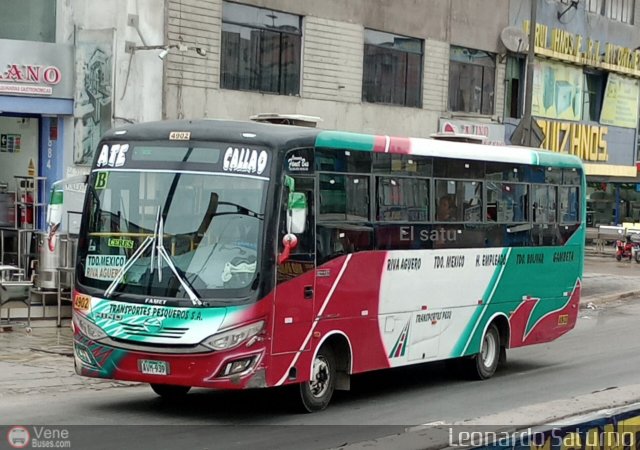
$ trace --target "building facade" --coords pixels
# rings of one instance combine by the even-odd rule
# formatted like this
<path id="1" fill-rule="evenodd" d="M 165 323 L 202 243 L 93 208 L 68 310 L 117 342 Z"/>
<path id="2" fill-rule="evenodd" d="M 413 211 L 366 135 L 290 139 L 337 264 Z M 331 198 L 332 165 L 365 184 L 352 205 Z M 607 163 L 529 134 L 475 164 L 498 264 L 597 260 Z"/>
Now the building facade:
<path id="1" fill-rule="evenodd" d="M 640 9 L 634 0 L 589 0 L 577 2 L 566 0 L 552 2 L 537 0 L 534 73 L 532 88 L 532 114 L 538 126 L 540 146 L 553 151 L 574 154 L 583 159 L 588 182 L 588 222 L 592 225 L 605 225 L 640 221 L 640 196 L 636 165 L 640 84 Z M 508 106 L 505 111 L 506 137 L 509 140 L 522 115 L 524 93 L 524 55 L 509 51 L 506 81 Z M 530 1 L 512 0 L 510 4 L 509 21 L 511 30 L 522 30 L 528 35 L 531 6 Z M 503 42 L 508 47 L 516 46 L 513 42 Z"/>
<path id="2" fill-rule="evenodd" d="M 164 118 L 215 117 L 245 119 L 254 114 L 269 112 L 306 114 L 322 117 L 321 127 L 354 131 L 426 137 L 438 130 L 441 119 L 460 118 L 496 125 L 503 113 L 504 86 L 501 82 L 505 65 L 498 57 L 502 47 L 496 36 L 508 24 L 508 1 L 500 0 L 479 2 L 435 1 L 397 0 L 393 1 L 335 0 L 316 2 L 289 0 L 250 0 L 237 3 L 220 0 L 168 0 L 166 37 L 169 44 L 206 49 L 204 57 L 192 51 L 169 53 L 166 60 Z M 455 72 L 455 89 L 450 89 L 450 70 Z"/>
<path id="3" fill-rule="evenodd" d="M 328 0 L 320 2 L 301 0 L 118 0 L 92 3 L 86 0 L 0 0 L 4 14 L 0 19 L 0 181 L 12 190 L 15 177 L 35 173 L 46 179 L 42 194 L 53 180 L 88 171 L 100 135 L 111 126 L 162 119 L 203 117 L 244 120 L 258 113 L 295 113 L 321 117 L 318 127 L 360 132 L 425 137 L 442 130 L 485 135 L 488 144 L 509 144 L 524 111 L 527 31 L 532 7 L 528 0 L 485 0 L 481 2 L 450 0 Z M 537 0 L 537 37 L 532 106 L 543 148 L 577 154 L 584 160 L 594 196 L 591 203 L 596 223 L 611 223 L 640 215 L 640 202 L 635 204 L 638 103 L 640 9 L 633 0 Z M 68 210 L 80 210 L 81 192 L 70 192 L 65 201 Z M 519 35 L 523 45 L 513 44 Z"/>
<path id="4" fill-rule="evenodd" d="M 28 215 L 21 215 L 9 206 L 23 176 L 39 176 L 34 192 L 38 203 L 46 203 L 51 183 L 65 177 L 88 172 L 100 135 L 116 124 L 162 119 L 163 61 L 148 52 L 127 51 L 126 42 L 163 43 L 165 24 L 164 2 L 160 0 L 121 0 L 104 2 L 45 0 L 0 0 L 0 136 L 0 185 L 7 194 L 2 197 L 0 220 L 2 226 L 44 227 L 45 207 L 38 207 Z M 65 203 L 70 211 L 81 211 L 83 191 L 79 186 L 70 188 Z M 63 217 L 63 227 L 67 228 L 67 217 L 71 228 L 78 226 L 79 218 L 77 214 Z"/>

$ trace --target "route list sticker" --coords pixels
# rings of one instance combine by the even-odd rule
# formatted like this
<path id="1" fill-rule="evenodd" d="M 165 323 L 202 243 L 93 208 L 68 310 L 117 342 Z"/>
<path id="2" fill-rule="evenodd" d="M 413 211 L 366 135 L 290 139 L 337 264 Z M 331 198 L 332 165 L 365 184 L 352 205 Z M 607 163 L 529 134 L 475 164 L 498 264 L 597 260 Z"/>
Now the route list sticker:
<path id="1" fill-rule="evenodd" d="M 126 256 L 122 255 L 88 255 L 85 268 L 85 276 L 93 279 L 110 281 L 116 278 L 117 275 L 120 270 L 126 263 Z"/>

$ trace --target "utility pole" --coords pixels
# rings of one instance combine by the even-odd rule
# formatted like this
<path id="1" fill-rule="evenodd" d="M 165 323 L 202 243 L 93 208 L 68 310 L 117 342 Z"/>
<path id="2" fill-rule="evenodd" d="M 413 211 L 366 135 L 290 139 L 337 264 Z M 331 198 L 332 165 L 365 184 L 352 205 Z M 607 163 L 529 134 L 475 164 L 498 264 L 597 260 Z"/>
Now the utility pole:
<path id="1" fill-rule="evenodd" d="M 529 38 L 528 51 L 526 65 L 527 68 L 525 85 L 526 89 L 525 94 L 525 105 L 524 115 L 522 119 L 525 123 L 522 144 L 527 146 L 531 145 L 532 130 L 533 126 L 532 109 L 533 86 L 535 51 L 535 41 L 537 17 L 537 0 L 530 0 L 531 4 L 529 30 Z"/>

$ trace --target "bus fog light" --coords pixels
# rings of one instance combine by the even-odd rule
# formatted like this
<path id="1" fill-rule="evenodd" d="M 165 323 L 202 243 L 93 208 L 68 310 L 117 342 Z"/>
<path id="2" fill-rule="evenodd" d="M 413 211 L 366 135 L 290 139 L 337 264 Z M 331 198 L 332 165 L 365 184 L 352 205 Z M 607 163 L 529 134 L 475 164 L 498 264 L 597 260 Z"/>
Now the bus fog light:
<path id="1" fill-rule="evenodd" d="M 76 343 L 74 347 L 75 347 L 75 353 L 78 358 L 82 361 L 82 363 L 88 366 L 97 367 L 98 365 L 91 354 L 91 352 L 84 346 Z"/>
<path id="2" fill-rule="evenodd" d="M 241 373 L 249 369 L 252 365 L 255 359 L 255 356 L 240 359 L 227 363 L 222 372 L 221 371 L 221 376 L 227 376 L 236 374 Z"/>

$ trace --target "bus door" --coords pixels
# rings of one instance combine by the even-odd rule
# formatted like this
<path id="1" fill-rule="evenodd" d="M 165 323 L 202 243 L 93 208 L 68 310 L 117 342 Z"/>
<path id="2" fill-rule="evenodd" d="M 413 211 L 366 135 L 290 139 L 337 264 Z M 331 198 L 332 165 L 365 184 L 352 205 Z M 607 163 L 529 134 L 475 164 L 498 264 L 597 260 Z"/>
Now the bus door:
<path id="1" fill-rule="evenodd" d="M 285 262 L 278 264 L 277 273 L 277 282 L 274 311 L 274 332 L 272 346 L 272 350 L 274 354 L 308 350 L 310 346 L 308 337 L 314 320 L 315 276 L 316 259 L 315 238 L 315 182 L 313 176 L 303 175 L 292 175 L 296 192 L 305 193 L 307 204 L 307 216 L 304 232 L 296 234 L 297 244 L 291 251 Z M 282 196 L 278 237 L 278 256 L 284 251 L 283 238 L 287 234 L 286 223 L 286 216 L 288 189 L 284 187 Z"/>

